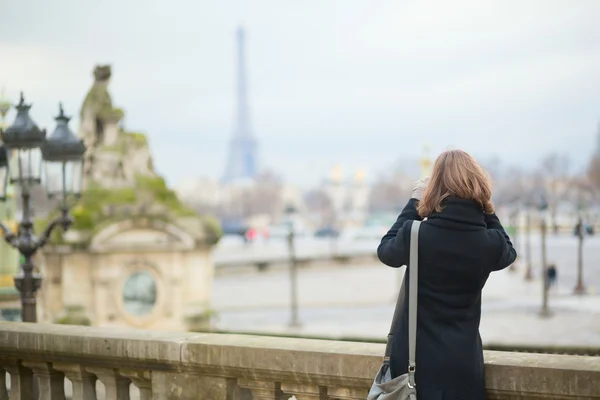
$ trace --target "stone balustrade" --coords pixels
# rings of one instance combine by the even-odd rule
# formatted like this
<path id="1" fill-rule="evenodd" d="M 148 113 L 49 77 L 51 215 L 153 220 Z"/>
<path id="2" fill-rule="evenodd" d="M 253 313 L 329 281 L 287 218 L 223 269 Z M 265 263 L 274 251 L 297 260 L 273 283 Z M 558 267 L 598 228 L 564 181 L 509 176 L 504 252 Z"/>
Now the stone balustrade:
<path id="1" fill-rule="evenodd" d="M 97 381 L 102 382 L 106 400 L 128 400 L 131 392 L 141 399 L 282 400 L 295 396 L 297 400 L 365 399 L 373 377 L 379 367 L 384 346 L 378 344 L 232 335 L 121 330 L 70 326 L 0 322 L 0 368 L 10 374 L 10 398 L 7 389 L 7 382 L 0 383 L 0 400 L 12 399 L 33 400 L 34 380 L 37 376 L 40 399 L 54 400 L 65 399 L 65 377 L 71 382 L 73 399 L 101 399 L 96 393 Z M 486 352 L 486 383 L 488 399 L 600 399 L 600 357 L 573 356 L 496 352 Z"/>

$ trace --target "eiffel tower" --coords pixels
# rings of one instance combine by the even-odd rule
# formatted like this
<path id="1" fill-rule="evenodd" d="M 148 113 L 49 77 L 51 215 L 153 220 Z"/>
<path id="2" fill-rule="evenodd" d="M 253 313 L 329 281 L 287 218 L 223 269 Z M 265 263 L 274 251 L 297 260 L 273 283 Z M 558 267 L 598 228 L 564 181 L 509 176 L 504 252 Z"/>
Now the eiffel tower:
<path id="1" fill-rule="evenodd" d="M 247 94 L 247 87 L 245 65 L 245 33 L 243 27 L 237 28 L 237 105 L 235 125 L 232 139 L 230 143 L 229 154 L 225 172 L 222 179 L 223 183 L 228 183 L 255 178 L 257 173 L 257 144 L 252 132 L 250 124 L 249 109 Z"/>

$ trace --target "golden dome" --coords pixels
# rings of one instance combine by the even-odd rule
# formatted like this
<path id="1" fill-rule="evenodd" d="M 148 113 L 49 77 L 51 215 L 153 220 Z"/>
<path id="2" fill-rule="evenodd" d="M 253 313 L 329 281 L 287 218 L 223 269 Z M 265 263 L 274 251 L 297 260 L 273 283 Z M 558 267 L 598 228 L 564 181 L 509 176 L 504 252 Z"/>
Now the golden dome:
<path id="1" fill-rule="evenodd" d="M 340 183 L 342 179 L 342 170 L 340 165 L 338 164 L 336 164 L 332 169 L 331 174 L 331 178 L 332 182 L 336 183 Z"/>
<path id="2" fill-rule="evenodd" d="M 355 182 L 359 184 L 360 184 L 364 183 L 366 176 L 366 171 L 362 168 L 361 168 L 357 170 L 355 174 Z"/>

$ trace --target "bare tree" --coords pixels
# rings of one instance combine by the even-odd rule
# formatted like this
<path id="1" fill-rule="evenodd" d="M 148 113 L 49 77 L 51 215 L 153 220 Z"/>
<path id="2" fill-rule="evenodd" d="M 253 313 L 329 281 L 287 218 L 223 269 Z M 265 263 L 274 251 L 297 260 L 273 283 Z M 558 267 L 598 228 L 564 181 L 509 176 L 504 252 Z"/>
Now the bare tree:
<path id="1" fill-rule="evenodd" d="M 371 211 L 396 211 L 400 210 L 410 197 L 412 188 L 408 183 L 410 180 L 398 174 L 391 177 L 380 177 L 378 181 L 373 185 L 370 195 L 369 202 L 369 207 Z"/>
<path id="2" fill-rule="evenodd" d="M 589 178 L 584 176 L 572 177 L 570 188 L 572 188 L 569 200 L 574 206 L 575 211 L 582 217 L 587 215 L 590 207 L 596 198 L 595 187 Z"/>
<path id="3" fill-rule="evenodd" d="M 589 164 L 587 173 L 589 180 L 591 184 L 596 190 L 600 190 L 600 153 L 595 153 L 592 157 Z"/>
<path id="4" fill-rule="evenodd" d="M 336 216 L 332 201 L 329 195 L 322 189 L 315 189 L 306 193 L 304 197 L 305 203 L 308 210 L 317 214 L 320 222 L 323 225 L 334 225 L 336 221 Z"/>
<path id="5" fill-rule="evenodd" d="M 279 212 L 282 207 L 282 190 L 283 188 L 281 178 L 271 171 L 266 171 L 256 177 L 254 184 L 253 184 L 246 193 L 247 197 L 245 203 L 246 204 L 245 217 L 260 214 L 264 214 L 273 217 Z"/>
<path id="6" fill-rule="evenodd" d="M 541 166 L 541 173 L 543 174 L 546 188 L 548 206 L 550 211 L 551 223 L 555 233 L 558 229 L 557 220 L 557 208 L 560 201 L 564 200 L 568 190 L 569 180 L 568 180 L 570 165 L 570 160 L 566 154 L 552 153 L 542 159 Z"/>
<path id="7" fill-rule="evenodd" d="M 493 195 L 494 202 L 497 206 L 508 205 L 513 205 L 517 207 L 525 203 L 527 181 L 528 177 L 525 171 L 517 167 L 509 167 L 506 171 L 506 173 L 501 175 L 497 173 L 494 180 Z"/>

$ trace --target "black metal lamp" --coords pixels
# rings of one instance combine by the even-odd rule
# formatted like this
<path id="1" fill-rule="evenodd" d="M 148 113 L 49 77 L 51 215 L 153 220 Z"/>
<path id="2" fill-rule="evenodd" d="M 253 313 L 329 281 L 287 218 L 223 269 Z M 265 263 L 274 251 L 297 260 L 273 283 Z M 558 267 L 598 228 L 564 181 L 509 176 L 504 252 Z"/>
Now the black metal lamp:
<path id="1" fill-rule="evenodd" d="M 29 116 L 30 105 L 25 105 L 22 92 L 20 102 L 16 107 L 17 114 L 14 124 L 1 133 L 5 147 L 0 147 L 0 181 L 2 188 L 0 199 L 6 199 L 5 194 L 9 183 L 19 185 L 22 201 L 22 219 L 19 224 L 18 232 L 14 232 L 0 221 L 0 228 L 5 240 L 22 254 L 20 272 L 15 277 L 15 284 L 21 295 L 23 322 L 36 322 L 36 294 L 41 285 L 42 277 L 34 271 L 33 255 L 47 243 L 54 229 L 60 225 L 66 231 L 72 223 L 72 218 L 69 214 L 70 200 L 81 196 L 83 155 L 86 149 L 81 140 L 78 140 L 68 127 L 69 118 L 65 116 L 61 104 L 59 114 L 56 118 L 57 126 L 52 135 L 46 140 L 46 130 L 40 130 Z M 33 217 L 31 207 L 31 187 L 41 183 L 43 159 L 45 161 L 48 196 L 60 198 L 60 215 L 53 219 L 38 237 L 34 234 Z"/>
<path id="2" fill-rule="evenodd" d="M 17 115 L 13 124 L 3 132 L 2 139 L 7 148 L 8 164 L 10 176 L 9 180 L 11 184 L 19 184 L 21 188 L 26 190 L 32 186 L 41 183 L 42 163 L 42 155 L 40 147 L 44 143 L 46 136 L 46 130 L 40 130 L 29 115 L 30 105 L 25 104 L 23 93 L 21 93 L 20 102 L 16 107 L 17 111 Z"/>
<path id="3" fill-rule="evenodd" d="M 55 118 L 57 125 L 53 133 L 46 139 L 41 148 L 45 165 L 45 181 L 47 193 L 50 198 L 55 198 L 59 199 L 61 203 L 61 207 L 68 207 L 69 200 L 77 200 L 81 195 L 82 190 L 83 166 L 83 156 L 86 150 L 82 140 L 78 139 L 70 129 L 68 125 L 70 117 L 66 117 L 61 103 L 59 106 L 59 115 Z"/>

